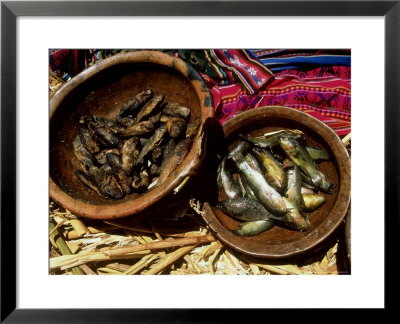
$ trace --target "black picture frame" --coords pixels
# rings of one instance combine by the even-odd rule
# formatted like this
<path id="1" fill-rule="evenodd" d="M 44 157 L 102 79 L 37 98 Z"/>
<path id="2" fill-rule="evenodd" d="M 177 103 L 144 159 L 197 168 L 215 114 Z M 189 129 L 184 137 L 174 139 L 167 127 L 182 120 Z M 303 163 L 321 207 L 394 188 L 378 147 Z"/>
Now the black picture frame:
<path id="1" fill-rule="evenodd" d="M 384 204 L 383 208 L 385 216 L 385 310 L 391 309 L 396 300 L 390 298 L 398 280 L 392 270 L 389 250 L 394 248 L 389 242 L 399 234 L 399 172 L 400 70 L 399 62 L 400 54 L 400 1 L 272 1 L 101 1 L 94 4 L 88 1 L 1 1 L 1 221 L 0 225 L 1 231 L 1 323 L 89 323 L 93 322 L 110 323 L 146 323 L 150 322 L 177 323 L 224 322 L 235 322 L 246 317 L 250 314 L 239 309 L 214 309 L 206 311 L 199 309 L 77 309 L 17 309 L 16 304 L 16 207 L 16 80 L 16 20 L 18 16 L 383 16 L 385 20 L 385 132 L 385 153 Z M 264 315 L 259 313 L 264 310 L 251 310 L 251 317 Z"/>

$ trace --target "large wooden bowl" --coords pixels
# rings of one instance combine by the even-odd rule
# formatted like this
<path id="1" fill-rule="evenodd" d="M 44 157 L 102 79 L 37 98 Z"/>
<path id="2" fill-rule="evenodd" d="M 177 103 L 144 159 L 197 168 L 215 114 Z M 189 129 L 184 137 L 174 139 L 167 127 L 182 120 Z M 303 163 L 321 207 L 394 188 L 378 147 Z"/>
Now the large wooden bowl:
<path id="1" fill-rule="evenodd" d="M 75 77 L 58 90 L 50 102 L 50 197 L 58 204 L 83 217 L 99 219 L 117 218 L 132 215 L 149 209 L 154 204 L 164 198 L 188 176 L 196 174 L 202 158 L 202 144 L 205 121 L 214 116 L 214 109 L 211 95 L 201 76 L 192 68 L 182 60 L 158 51 L 135 51 L 113 56 L 97 63 Z M 78 162 L 74 155 L 72 148 L 72 141 L 79 131 L 80 125 L 78 121 L 80 116 L 94 114 L 101 117 L 115 119 L 119 112 L 121 105 L 134 95 L 145 89 L 149 83 L 155 94 L 165 94 L 165 101 L 176 101 L 191 109 L 191 122 L 201 117 L 201 124 L 190 151 L 182 163 L 163 184 L 140 195 L 131 194 L 120 200 L 106 199 L 101 197 L 80 183 L 74 174 Z"/>
<path id="2" fill-rule="evenodd" d="M 239 141 L 238 133 L 248 133 L 255 137 L 267 132 L 282 129 L 298 129 L 304 132 L 307 145 L 324 149 L 329 151 L 332 159 L 318 164 L 318 168 L 326 175 L 328 180 L 336 185 L 332 194 L 326 194 L 327 202 L 320 208 L 309 215 L 311 226 L 307 232 L 301 232 L 278 226 L 252 237 L 240 237 L 231 232 L 238 228 L 239 222 L 225 214 L 215 206 L 217 202 L 227 198 L 217 194 L 210 198 L 204 204 L 204 213 L 203 217 L 217 237 L 223 242 L 232 248 L 251 256 L 278 259 L 293 257 L 311 250 L 321 243 L 340 225 L 346 214 L 350 199 L 350 159 L 347 151 L 339 138 L 334 131 L 318 120 L 308 114 L 286 107 L 261 107 L 241 113 L 228 121 L 223 126 L 224 139 L 226 148 L 231 149 Z M 212 176 L 216 179 L 215 172 Z"/>

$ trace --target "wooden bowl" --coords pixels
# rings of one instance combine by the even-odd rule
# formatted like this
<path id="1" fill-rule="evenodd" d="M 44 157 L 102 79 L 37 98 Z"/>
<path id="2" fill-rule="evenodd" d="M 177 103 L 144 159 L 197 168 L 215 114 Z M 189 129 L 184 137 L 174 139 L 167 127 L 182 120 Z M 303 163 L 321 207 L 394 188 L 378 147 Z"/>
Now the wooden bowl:
<path id="1" fill-rule="evenodd" d="M 83 217 L 98 219 L 106 219 L 117 218 L 132 215 L 147 210 L 155 203 L 165 197 L 188 176 L 196 174 L 202 158 L 201 150 L 203 138 L 200 133 L 204 134 L 206 121 L 214 116 L 214 109 L 211 95 L 201 76 L 192 68 L 181 59 L 156 51 L 134 51 L 113 56 L 95 64 L 75 77 L 60 88 L 50 101 L 50 197 L 58 204 Z M 78 162 L 74 155 L 72 147 L 72 141 L 78 133 L 81 126 L 78 122 L 79 116 L 95 114 L 100 117 L 115 119 L 119 112 L 121 105 L 134 95 L 145 89 L 149 83 L 155 95 L 164 93 L 166 101 L 176 101 L 191 109 L 190 123 L 200 117 L 201 123 L 190 151 L 181 164 L 162 185 L 155 187 L 140 195 L 132 194 L 117 200 L 103 198 L 81 184 L 74 174 Z"/>
<path id="2" fill-rule="evenodd" d="M 243 253 L 256 257 L 279 259 L 297 256 L 314 248 L 325 240 L 340 224 L 344 219 L 350 199 L 350 158 L 341 140 L 332 129 L 308 114 L 286 107 L 261 107 L 238 114 L 223 125 L 223 130 L 225 142 L 224 146 L 229 150 L 233 148 L 238 141 L 238 133 L 248 133 L 255 136 L 280 129 L 298 129 L 304 132 L 307 145 L 328 150 L 332 157 L 330 161 L 326 161 L 318 164 L 318 169 L 322 171 L 330 182 L 336 184 L 332 194 L 326 194 L 327 202 L 317 210 L 309 214 L 311 225 L 310 229 L 304 233 L 283 227 L 275 226 L 269 230 L 252 237 L 240 237 L 231 232 L 239 227 L 239 222 L 224 213 L 214 205 L 225 198 L 217 194 L 204 203 L 204 219 L 216 236 L 225 244 Z M 212 177 L 216 178 L 216 170 Z"/>

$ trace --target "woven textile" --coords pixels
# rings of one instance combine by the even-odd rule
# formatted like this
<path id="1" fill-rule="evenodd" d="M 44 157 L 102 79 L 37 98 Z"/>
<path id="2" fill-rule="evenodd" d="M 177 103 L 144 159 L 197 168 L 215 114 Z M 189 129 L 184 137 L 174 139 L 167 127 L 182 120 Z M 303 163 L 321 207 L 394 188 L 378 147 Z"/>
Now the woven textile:
<path id="1" fill-rule="evenodd" d="M 182 58 L 199 72 L 207 84 L 212 94 L 217 117 L 222 124 L 240 112 L 264 106 L 284 106 L 303 111 L 317 118 L 328 125 L 339 135 L 347 135 L 351 130 L 351 51 L 347 49 L 218 49 L 185 50 L 163 50 L 163 51 Z M 50 68 L 59 76 L 67 80 L 96 62 L 105 58 L 127 50 L 76 50 L 54 49 L 49 51 L 49 60 Z"/>
<path id="2" fill-rule="evenodd" d="M 339 135 L 347 135 L 351 130 L 351 75 L 350 54 L 349 50 L 309 50 L 258 50 L 246 50 L 248 55 L 243 57 L 251 58 L 249 66 L 263 57 L 294 58 L 298 59 L 297 64 L 302 66 L 293 67 L 293 61 L 282 62 L 277 70 L 270 74 L 270 78 L 266 86 L 250 90 L 241 82 L 232 82 L 228 84 L 220 82 L 216 85 L 208 79 L 207 83 L 212 90 L 217 117 L 222 124 L 240 112 L 264 106 L 284 106 L 303 111 L 322 121 L 329 126 Z M 314 63 L 298 64 L 305 58 Z M 227 68 L 225 64 L 220 63 L 219 69 Z M 241 64 L 246 64 L 246 60 L 242 59 Z M 324 60 L 322 64 L 321 56 Z M 317 63 L 319 59 L 321 64 Z"/>

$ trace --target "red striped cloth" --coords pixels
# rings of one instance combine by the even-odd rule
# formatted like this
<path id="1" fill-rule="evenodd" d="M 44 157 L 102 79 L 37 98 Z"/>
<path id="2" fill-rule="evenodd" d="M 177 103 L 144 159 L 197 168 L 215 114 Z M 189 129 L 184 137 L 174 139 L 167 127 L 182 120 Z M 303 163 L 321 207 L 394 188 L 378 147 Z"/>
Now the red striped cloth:
<path id="1" fill-rule="evenodd" d="M 207 82 L 212 92 L 216 109 L 216 116 L 223 124 L 239 112 L 263 106 L 284 106 L 305 112 L 320 120 L 329 126 L 340 136 L 348 134 L 351 130 L 351 78 L 349 66 L 348 68 L 340 66 L 326 69 L 320 67 L 306 71 L 289 70 L 281 71 L 275 74 L 274 78 L 264 90 L 258 91 L 250 94 L 238 83 L 227 85 L 218 85 L 209 78 Z"/>
<path id="2" fill-rule="evenodd" d="M 232 73 L 244 87 L 244 88 L 248 93 L 253 94 L 266 86 L 273 78 L 273 73 L 266 67 L 257 60 L 252 58 L 245 50 L 229 49 L 218 49 L 214 50 L 209 50 L 210 64 L 214 61 L 225 70 Z"/>

